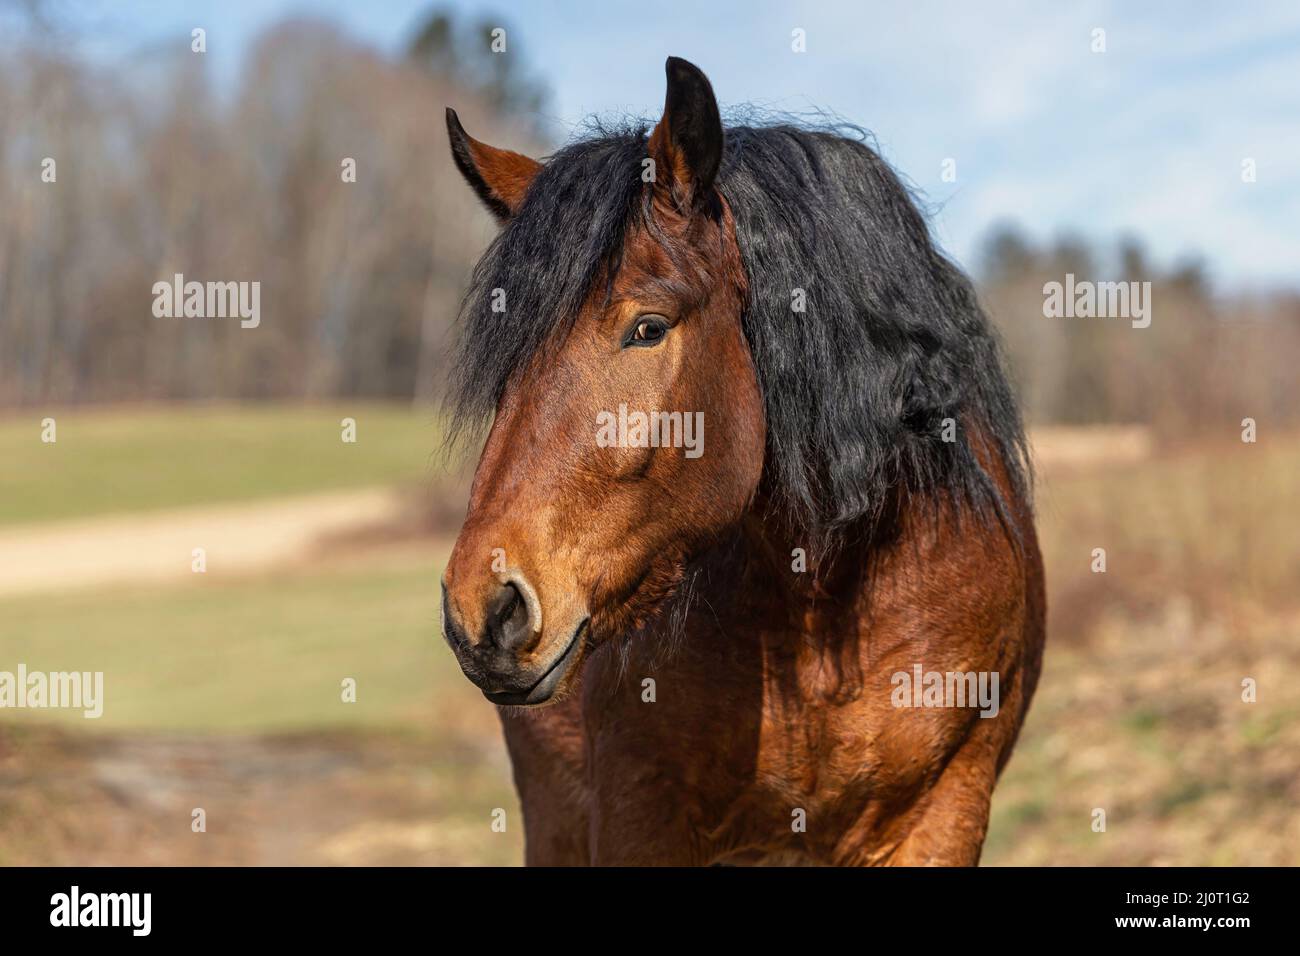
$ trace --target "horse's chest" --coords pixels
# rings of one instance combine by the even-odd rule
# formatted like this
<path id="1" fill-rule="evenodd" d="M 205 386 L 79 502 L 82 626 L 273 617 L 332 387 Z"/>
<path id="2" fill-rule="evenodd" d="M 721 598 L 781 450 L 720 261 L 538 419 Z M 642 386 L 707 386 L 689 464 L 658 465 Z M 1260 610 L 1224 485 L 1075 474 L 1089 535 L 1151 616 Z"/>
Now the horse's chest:
<path id="1" fill-rule="evenodd" d="M 687 651 L 671 661 L 658 663 L 633 656 L 621 674 L 594 669 L 592 691 L 587 696 L 589 778 L 596 812 L 627 813 L 632 806 L 670 814 L 663 825 L 687 827 L 724 855 L 749 846 L 746 862 L 769 860 L 814 827 L 841 833 L 884 791 L 907 787 L 906 776 L 918 766 L 915 749 L 902 760 L 891 725 L 887 680 L 878 695 L 857 672 L 839 681 L 822 665 L 779 671 L 764 664 L 762 655 L 736 656 Z"/>
<path id="2" fill-rule="evenodd" d="M 737 719 L 731 724 L 699 713 L 673 720 L 667 707 L 656 718 L 608 723 L 589 744 L 591 809 L 598 819 L 598 831 L 613 824 L 620 839 L 655 844 L 663 834 L 677 834 L 693 854 L 691 862 L 723 862 L 744 865 L 797 865 L 830 859 L 836 840 L 853 829 L 898 776 L 883 763 L 871 738 L 846 730 L 827 717 L 792 726 L 781 721 Z M 654 821 L 642 834 L 633 821 Z"/>

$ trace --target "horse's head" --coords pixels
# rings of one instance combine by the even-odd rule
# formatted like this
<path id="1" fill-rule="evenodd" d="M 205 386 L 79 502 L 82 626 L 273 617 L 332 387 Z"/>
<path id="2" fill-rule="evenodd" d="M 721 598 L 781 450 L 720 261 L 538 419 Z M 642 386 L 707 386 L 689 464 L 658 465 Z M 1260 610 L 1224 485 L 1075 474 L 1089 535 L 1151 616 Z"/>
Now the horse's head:
<path id="1" fill-rule="evenodd" d="M 1028 500 L 1023 431 L 992 333 L 968 279 L 936 248 L 906 186 L 860 138 L 788 124 L 730 127 L 725 140 L 711 86 L 695 66 L 670 58 L 665 112 L 653 130 L 605 131 L 564 148 L 545 164 L 472 140 L 448 111 L 452 158 L 503 227 L 475 270 L 453 380 L 457 424 L 493 420 L 473 484 L 468 515 L 444 579 L 444 632 L 468 676 L 498 703 L 541 703 L 568 687 L 593 645 L 647 626 L 709 548 L 728 539 L 762 563 L 783 548 L 803 548 L 823 575 L 844 542 L 883 542 L 898 514 L 971 508 L 984 521 L 1003 521 L 1005 502 L 981 460 L 995 460 L 1019 499 Z M 745 539 L 730 534 L 757 500 L 765 520 L 745 524 Z M 790 578 L 792 608 L 805 589 Z M 711 599 L 726 585 L 714 576 Z"/>
<path id="2" fill-rule="evenodd" d="M 594 645 L 648 622 L 677 588 L 691 559 L 737 523 L 754 498 L 764 463 L 765 410 L 741 319 L 746 283 L 731 213 L 714 186 L 723 152 L 723 131 L 710 83 L 695 66 L 673 57 L 668 62 L 665 112 L 650 136 L 606 145 L 602 154 L 563 152 L 546 165 L 471 139 L 449 109 L 448 126 L 455 163 L 503 227 L 475 276 L 482 313 L 467 334 L 458 375 L 498 377 L 490 393 L 495 415 L 473 481 L 468 513 L 443 579 L 443 631 L 466 674 L 496 703 L 539 704 L 566 690 Z M 604 222 L 583 195 L 608 210 L 610 190 L 626 198 Z M 602 247 L 597 269 L 580 267 L 595 245 Z M 545 321 L 532 310 L 563 311 Z"/>

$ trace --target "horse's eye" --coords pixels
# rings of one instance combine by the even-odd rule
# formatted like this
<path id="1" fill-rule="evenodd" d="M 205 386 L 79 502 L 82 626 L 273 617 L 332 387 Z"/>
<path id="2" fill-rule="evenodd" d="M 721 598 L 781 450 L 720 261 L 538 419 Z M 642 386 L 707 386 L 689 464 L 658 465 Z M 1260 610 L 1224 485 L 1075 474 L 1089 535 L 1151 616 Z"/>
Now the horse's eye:
<path id="1" fill-rule="evenodd" d="M 656 345 L 662 340 L 668 329 L 668 323 L 662 316 L 654 315 L 644 315 L 639 318 L 625 339 L 624 346 L 634 346 L 643 347 Z"/>

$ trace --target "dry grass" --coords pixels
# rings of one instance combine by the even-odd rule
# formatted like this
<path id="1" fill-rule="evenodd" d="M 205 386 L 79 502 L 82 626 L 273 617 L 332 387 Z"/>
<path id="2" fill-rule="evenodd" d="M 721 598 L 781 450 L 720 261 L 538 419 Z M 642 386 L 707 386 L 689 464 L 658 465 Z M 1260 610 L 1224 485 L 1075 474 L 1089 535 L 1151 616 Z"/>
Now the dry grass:
<path id="1" fill-rule="evenodd" d="M 1047 474 L 1040 498 L 1040 527 L 1049 579 L 1050 627 L 1045 673 L 1018 749 L 997 791 L 986 864 L 1300 864 L 1300 655 L 1300 569 L 1297 565 L 1300 435 L 1270 442 L 1178 449 L 1147 461 Z M 1092 548 L 1107 549 L 1107 573 L 1091 572 Z M 1255 680 L 1258 701 L 1244 703 L 1242 681 Z M 1093 810 L 1106 811 L 1106 832 L 1093 831 Z"/>
<path id="2" fill-rule="evenodd" d="M 440 721 L 436 733 L 362 730 L 263 735 L 212 735 L 143 733 L 87 735 L 50 727 L 12 728 L 0 739 L 0 865 L 506 865 L 522 858 L 522 832 L 504 753 L 493 735 Z M 506 810 L 506 831 L 492 828 L 494 808 Z M 192 831 L 194 809 L 204 810 L 206 831 Z"/>

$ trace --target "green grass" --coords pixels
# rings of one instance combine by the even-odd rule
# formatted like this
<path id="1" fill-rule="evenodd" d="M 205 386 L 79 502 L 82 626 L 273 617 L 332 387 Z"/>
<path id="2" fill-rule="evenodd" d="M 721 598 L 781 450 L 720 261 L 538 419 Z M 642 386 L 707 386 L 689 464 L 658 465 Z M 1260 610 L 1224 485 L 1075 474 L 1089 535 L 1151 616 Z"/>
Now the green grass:
<path id="1" fill-rule="evenodd" d="M 31 671 L 104 671 L 104 716 L 94 721 L 73 710 L 6 710 L 5 720 L 56 722 L 79 730 L 268 731 L 379 726 L 423 731 L 458 708 L 489 707 L 460 673 L 438 632 L 438 562 L 430 558 L 372 569 L 342 568 L 222 582 L 210 575 L 192 585 L 15 598 L 0 601 L 0 670 L 15 672 L 20 661 Z M 341 681 L 350 677 L 357 682 L 357 702 L 341 701 Z"/>
<path id="2" fill-rule="evenodd" d="M 0 787 L 0 864 L 153 863 L 203 865 L 214 862 L 326 864 L 365 862 L 512 865 L 522 858 L 522 826 L 494 709 L 465 678 L 438 634 L 438 579 L 446 554 L 432 548 L 373 554 L 338 565 L 223 581 L 211 573 L 191 584 L 0 600 L 0 670 L 103 670 L 105 713 L 97 721 L 72 710 L 0 710 L 0 741 L 13 787 Z M 198 792 L 210 814 L 212 848 L 196 843 L 188 826 L 189 802 L 171 807 L 179 826 L 160 826 L 158 804 Z M 491 831 L 492 812 L 507 809 L 508 833 Z M 357 681 L 356 703 L 340 699 L 344 677 Z M 285 836 L 285 805 L 296 806 Z"/>
<path id="3" fill-rule="evenodd" d="M 324 406 L 174 406 L 158 408 L 65 409 L 0 419 L 0 526 L 34 522 L 421 481 L 439 474 L 433 454 L 442 436 L 433 413 L 401 405 L 338 403 Z M 340 421 L 347 416 L 356 420 L 356 443 L 342 442 Z M 57 442 L 42 442 L 41 420 L 47 416 L 56 420 Z"/>

